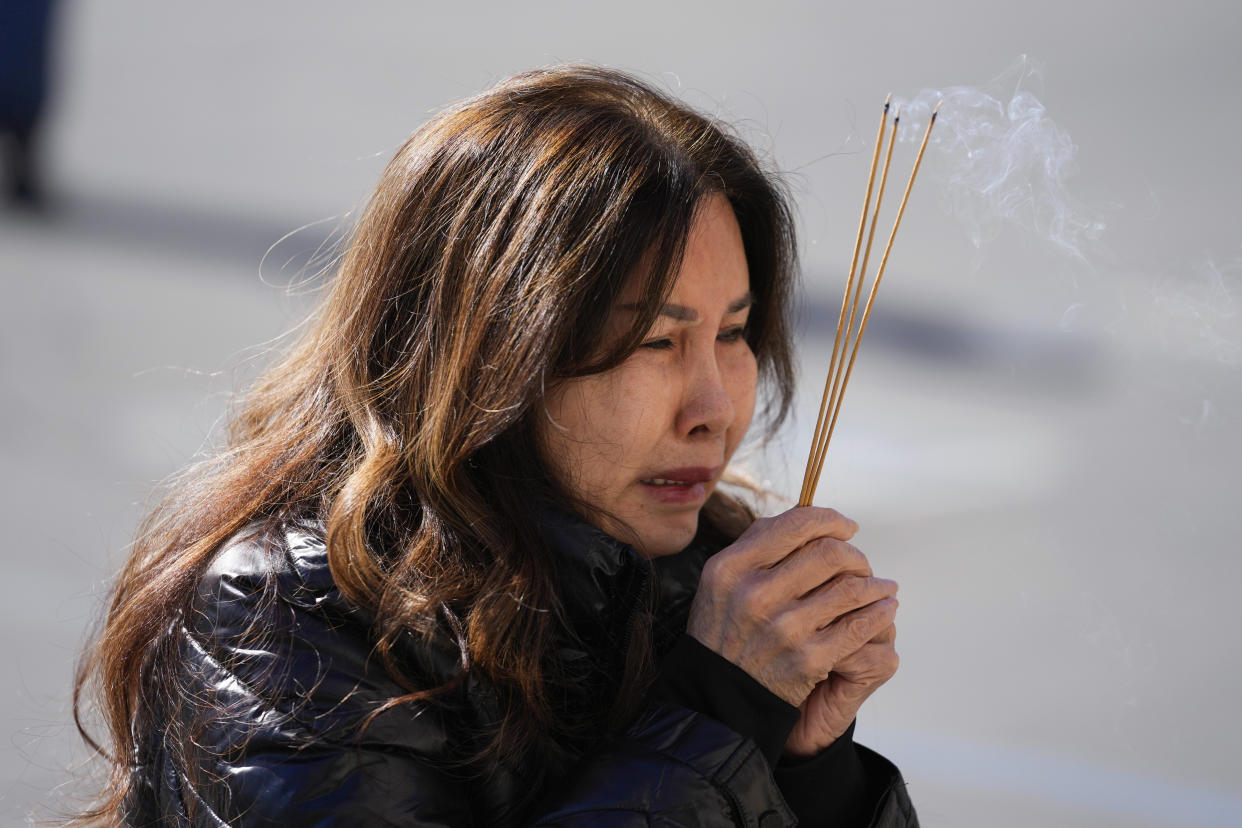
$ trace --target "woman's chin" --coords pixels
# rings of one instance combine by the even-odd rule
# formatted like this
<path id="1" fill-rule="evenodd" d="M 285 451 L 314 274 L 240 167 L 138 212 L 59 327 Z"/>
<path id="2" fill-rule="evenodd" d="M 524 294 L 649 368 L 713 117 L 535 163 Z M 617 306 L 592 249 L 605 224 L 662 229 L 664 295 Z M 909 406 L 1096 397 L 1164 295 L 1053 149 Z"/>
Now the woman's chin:
<path id="1" fill-rule="evenodd" d="M 648 525 L 639 529 L 636 547 L 644 557 L 654 558 L 677 554 L 688 546 L 693 540 L 697 532 L 698 524 L 698 511 L 696 510 L 674 520 L 661 521 L 658 525 Z"/>

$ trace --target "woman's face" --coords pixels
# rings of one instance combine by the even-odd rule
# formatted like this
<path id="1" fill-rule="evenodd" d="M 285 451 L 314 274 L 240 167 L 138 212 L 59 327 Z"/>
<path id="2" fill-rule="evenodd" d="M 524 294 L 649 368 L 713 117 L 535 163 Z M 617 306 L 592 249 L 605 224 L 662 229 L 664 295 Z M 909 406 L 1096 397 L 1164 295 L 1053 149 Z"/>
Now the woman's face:
<path id="1" fill-rule="evenodd" d="M 756 360 L 744 336 L 751 302 L 748 270 L 739 226 L 726 198 L 715 193 L 702 204 L 688 236 L 684 259 L 668 300 L 642 345 L 619 366 L 607 372 L 564 381 L 550 392 L 540 435 L 544 456 L 565 485 L 597 512 L 592 522 L 649 557 L 675 554 L 688 545 L 696 533 L 699 514 L 746 431 L 753 415 L 757 376 Z M 632 325 L 638 287 L 632 279 L 609 319 L 610 334 L 620 338 Z"/>

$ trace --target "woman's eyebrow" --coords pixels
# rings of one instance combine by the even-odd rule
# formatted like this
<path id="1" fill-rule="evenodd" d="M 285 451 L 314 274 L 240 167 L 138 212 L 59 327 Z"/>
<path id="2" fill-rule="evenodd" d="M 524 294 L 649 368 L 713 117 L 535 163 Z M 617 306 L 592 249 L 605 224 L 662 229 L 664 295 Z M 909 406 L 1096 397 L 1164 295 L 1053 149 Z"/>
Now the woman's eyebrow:
<path id="1" fill-rule="evenodd" d="M 726 313 L 731 314 L 736 313 L 749 307 L 754 304 L 755 298 L 752 292 L 748 291 L 742 296 L 728 306 Z"/>
<path id="2" fill-rule="evenodd" d="M 678 321 L 695 322 L 699 319 L 698 312 L 689 307 L 673 303 L 665 303 L 659 310 L 658 314 Z M 748 291 L 744 295 L 733 301 L 726 309 L 726 314 L 733 314 L 741 311 L 754 304 L 754 294 Z M 620 306 L 621 310 L 636 311 L 642 307 L 639 303 L 628 303 Z"/>

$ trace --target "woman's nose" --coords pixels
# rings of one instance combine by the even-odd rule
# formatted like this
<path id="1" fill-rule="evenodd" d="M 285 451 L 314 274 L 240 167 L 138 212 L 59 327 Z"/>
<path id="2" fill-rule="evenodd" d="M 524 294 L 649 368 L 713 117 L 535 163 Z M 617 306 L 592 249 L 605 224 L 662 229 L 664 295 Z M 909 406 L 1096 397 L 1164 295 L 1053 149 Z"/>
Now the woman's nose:
<path id="1" fill-rule="evenodd" d="M 732 423 L 736 414 L 734 402 L 724 381 L 720 366 L 714 355 L 696 360 L 686 379 L 686 384 L 677 424 L 679 433 L 687 436 L 697 434 L 723 434 Z"/>

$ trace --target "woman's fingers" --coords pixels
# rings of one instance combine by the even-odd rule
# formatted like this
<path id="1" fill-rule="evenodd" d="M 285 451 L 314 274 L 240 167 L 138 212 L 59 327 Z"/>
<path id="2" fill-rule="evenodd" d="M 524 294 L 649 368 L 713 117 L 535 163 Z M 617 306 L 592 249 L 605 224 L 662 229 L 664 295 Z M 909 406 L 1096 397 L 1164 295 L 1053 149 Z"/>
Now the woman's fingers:
<path id="1" fill-rule="evenodd" d="M 701 586 L 711 591 L 731 592 L 739 587 L 752 588 L 757 587 L 770 594 L 796 598 L 815 588 L 839 572 L 849 571 L 870 575 L 870 570 L 865 558 L 857 549 L 845 543 L 857 530 L 857 524 L 832 509 L 801 506 L 774 517 L 757 519 L 733 544 L 709 558 L 702 573 Z"/>
<path id="2" fill-rule="evenodd" d="M 895 674 L 899 666 L 899 657 L 892 644 L 871 642 L 840 661 L 834 668 L 833 673 L 854 685 L 864 699 Z"/>
<path id="3" fill-rule="evenodd" d="M 842 575 L 835 578 L 802 598 L 790 610 L 806 618 L 806 624 L 813 624 L 815 629 L 821 629 L 850 613 L 887 598 L 895 598 L 898 590 L 897 582 L 872 576 Z"/>
<path id="4" fill-rule="evenodd" d="M 869 643 L 878 644 L 895 644 L 896 638 L 896 628 L 895 624 L 891 624 L 877 635 L 873 637 Z"/>
<path id="5" fill-rule="evenodd" d="M 846 542 L 855 535 L 858 529 L 857 523 L 833 509 L 814 507 L 797 507 L 774 517 L 757 519 L 729 550 L 734 550 L 753 567 L 768 567 L 778 563 L 809 542 L 821 538 L 832 538 Z"/>
<path id="6" fill-rule="evenodd" d="M 801 704 L 835 667 L 836 663 L 874 639 L 882 644 L 896 609 L 896 583 L 874 577 L 863 553 L 848 543 L 858 526 L 834 510 L 805 507 L 755 522 L 737 541 L 710 558 L 703 569 L 687 623 L 687 632 L 714 652 L 742 668 L 770 690 L 792 704 Z"/>
<path id="7" fill-rule="evenodd" d="M 862 648 L 893 624 L 898 606 L 896 597 L 888 596 L 838 617 L 818 633 L 815 646 L 826 662 L 832 665 L 832 670 L 836 672 L 838 664 L 850 654 Z"/>
<path id="8" fill-rule="evenodd" d="M 768 578 L 779 592 L 798 598 L 805 597 L 834 578 L 845 575 L 866 576 L 872 575 L 871 567 L 863 553 L 847 542 L 832 538 L 816 538 L 800 547 L 768 570 Z"/>

